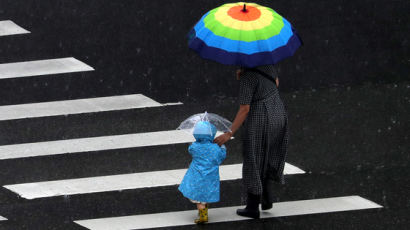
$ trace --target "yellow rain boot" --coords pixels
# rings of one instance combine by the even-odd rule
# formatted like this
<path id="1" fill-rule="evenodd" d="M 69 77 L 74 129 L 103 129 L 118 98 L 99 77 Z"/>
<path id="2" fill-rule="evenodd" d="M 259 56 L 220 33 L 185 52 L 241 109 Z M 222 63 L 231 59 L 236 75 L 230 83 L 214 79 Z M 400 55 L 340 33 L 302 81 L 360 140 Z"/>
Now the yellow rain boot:
<path id="1" fill-rule="evenodd" d="M 207 206 L 203 209 L 199 210 L 199 218 L 194 221 L 197 224 L 203 224 L 208 222 L 208 208 Z"/>

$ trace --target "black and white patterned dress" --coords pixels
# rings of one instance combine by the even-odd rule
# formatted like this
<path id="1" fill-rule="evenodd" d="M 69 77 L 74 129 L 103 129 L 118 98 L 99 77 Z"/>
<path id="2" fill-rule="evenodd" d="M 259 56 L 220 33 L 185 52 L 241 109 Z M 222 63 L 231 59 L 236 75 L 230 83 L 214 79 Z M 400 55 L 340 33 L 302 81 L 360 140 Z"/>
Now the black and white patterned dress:
<path id="1" fill-rule="evenodd" d="M 253 71 L 245 70 L 240 79 L 239 102 L 242 105 L 250 105 L 250 111 L 242 129 L 243 149 L 243 182 L 247 193 L 258 195 L 262 195 L 262 199 L 267 199 L 268 202 L 273 202 L 274 198 L 271 189 L 272 185 L 276 182 L 283 184 L 284 180 L 283 173 L 287 151 L 288 137 L 287 114 L 275 83 Z M 271 76 L 277 77 L 277 74 L 273 66 L 259 66 L 258 69 Z"/>

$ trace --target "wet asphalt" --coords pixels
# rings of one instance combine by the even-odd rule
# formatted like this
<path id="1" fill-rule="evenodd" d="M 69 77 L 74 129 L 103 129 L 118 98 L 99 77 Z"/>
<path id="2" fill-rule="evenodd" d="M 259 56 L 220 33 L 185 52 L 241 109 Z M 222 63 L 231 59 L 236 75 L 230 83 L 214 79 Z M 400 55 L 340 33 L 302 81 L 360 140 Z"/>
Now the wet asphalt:
<path id="1" fill-rule="evenodd" d="M 214 63 L 206 64 L 186 51 L 185 37 L 174 39 L 179 32 L 189 29 L 198 10 L 189 11 L 190 20 L 170 20 L 172 14 L 167 11 L 163 19 L 153 23 L 151 17 L 160 17 L 161 13 L 154 10 L 162 5 L 157 1 L 145 1 L 140 10 L 131 0 L 118 3 L 90 1 L 0 1 L 0 20 L 11 20 L 31 31 L 28 35 L 0 37 L 0 63 L 73 56 L 95 68 L 94 72 L 75 73 L 0 80 L 0 105 L 15 104 L 141 93 L 162 103 L 181 101 L 184 105 L 5 121 L 0 121 L 0 145 L 5 145 L 77 138 L 168 130 L 175 129 L 181 121 L 192 114 L 206 111 L 219 114 L 232 120 L 238 107 L 236 95 L 238 85 L 233 76 L 233 67 L 222 68 Z M 376 229 L 407 230 L 410 223 L 409 174 L 410 82 L 408 69 L 394 64 L 391 81 L 380 80 L 387 76 L 382 72 L 375 78 L 360 77 L 360 81 L 350 80 L 361 73 L 340 72 L 343 82 L 324 84 L 313 81 L 311 85 L 298 83 L 298 78 L 287 78 L 286 73 L 294 73 L 289 64 L 283 64 L 281 72 L 281 96 L 285 103 L 289 115 L 290 135 L 288 162 L 305 170 L 307 174 L 287 176 L 285 185 L 276 187 L 277 201 L 287 201 L 341 196 L 358 195 L 382 205 L 382 209 L 298 216 L 213 224 L 201 227 L 195 226 L 176 227 L 171 229 Z M 8 230 L 31 229 L 35 230 L 62 229 L 66 230 L 83 229 L 72 220 L 187 210 L 193 209 L 193 205 L 182 197 L 175 186 L 161 187 L 26 200 L 0 187 L 0 214 L 10 220 L 0 222 L 0 229 Z M 187 144 L 168 145 L 6 160 L 0 160 L 0 185 L 184 168 L 188 166 L 190 159 L 187 153 Z M 235 206 L 243 204 L 241 180 L 221 182 L 221 201 L 211 207 Z M 235 139 L 228 143 L 228 155 L 224 164 L 242 163 L 240 136 L 239 132 Z M 180 7 L 191 7 L 192 3 L 177 2 L 166 6 L 171 10 Z M 155 38 L 150 36 L 167 31 L 171 37 Z M 209 9 L 216 3 L 199 2 Z M 118 18 L 129 8 L 134 13 Z M 210 68 L 214 76 L 208 76 L 201 82 Z M 185 56 L 184 60 L 174 61 L 177 56 Z M 311 75 L 320 74 L 320 67 Z M 155 12 L 147 16 L 146 10 Z M 140 28 L 150 28 L 145 33 Z M 298 62 L 299 56 L 290 62 Z"/>

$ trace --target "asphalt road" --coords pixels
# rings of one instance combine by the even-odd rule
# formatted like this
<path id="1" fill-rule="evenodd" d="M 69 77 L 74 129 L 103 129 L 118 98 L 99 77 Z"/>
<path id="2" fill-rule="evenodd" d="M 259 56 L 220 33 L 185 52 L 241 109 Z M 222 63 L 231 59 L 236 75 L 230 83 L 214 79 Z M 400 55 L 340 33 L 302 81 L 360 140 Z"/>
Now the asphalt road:
<path id="1" fill-rule="evenodd" d="M 83 178 L 93 178 L 101 176 L 161 171 L 187 168 L 190 161 L 187 151 L 188 143 L 170 143 L 162 145 L 125 147 L 121 149 L 108 149 L 12 159 L 6 155 L 17 144 L 46 142 L 72 139 L 174 130 L 182 120 L 192 114 L 208 111 L 233 119 L 238 107 L 236 98 L 229 95 L 210 95 L 206 98 L 192 98 L 183 91 L 169 95 L 164 88 L 173 86 L 171 78 L 166 85 L 156 84 L 150 86 L 148 76 L 134 74 L 128 70 L 132 66 L 135 50 L 124 55 L 116 49 L 116 36 L 132 40 L 123 30 L 115 30 L 114 24 L 107 24 L 106 31 L 117 31 L 110 37 L 105 37 L 98 41 L 92 30 L 102 31 L 84 15 L 80 17 L 84 24 L 73 26 L 70 22 L 79 19 L 69 17 L 53 19 L 54 15 L 49 9 L 33 8 L 33 14 L 29 16 L 12 12 L 14 5 L 0 10 L 0 20 L 11 20 L 31 33 L 0 36 L 0 64 L 68 57 L 73 57 L 94 68 L 94 71 L 86 71 L 6 78 L 0 79 L 0 106 L 90 98 L 141 93 L 160 103 L 179 102 L 184 104 L 175 105 L 73 114 L 67 113 L 62 115 L 0 121 L 0 179 L 0 186 L 26 183 Z M 409 143 L 410 81 L 404 79 L 396 82 L 382 83 L 368 81 L 361 84 L 292 90 L 281 93 L 289 114 L 290 134 L 289 156 L 287 162 L 298 167 L 307 173 L 299 175 L 287 175 L 285 184 L 276 188 L 278 202 L 357 195 L 383 206 L 382 208 L 281 217 L 255 220 L 230 221 L 202 226 L 166 226 L 167 229 L 345 229 L 407 229 L 410 223 L 410 190 Z M 66 195 L 62 194 L 29 200 L 4 187 L 0 187 L 0 215 L 8 220 L 0 220 L 0 229 L 14 230 L 21 229 L 39 230 L 52 229 L 86 229 L 73 222 L 78 220 L 191 210 L 195 207 L 179 193 L 175 185 Z M 212 208 L 244 205 L 240 179 L 221 181 L 221 201 L 211 206 L 210 215 L 212 220 Z M 228 144 L 228 156 L 223 165 L 242 163 L 240 139 L 239 135 Z M 62 1 L 51 6 L 66 12 L 74 12 L 82 1 Z M 90 19 L 109 17 L 89 8 Z M 238 86 L 232 76 L 229 85 L 233 87 Z M 43 18 L 42 24 L 29 18 Z M 128 77 L 117 74 L 129 72 Z M 182 84 L 175 79 L 174 84 Z"/>

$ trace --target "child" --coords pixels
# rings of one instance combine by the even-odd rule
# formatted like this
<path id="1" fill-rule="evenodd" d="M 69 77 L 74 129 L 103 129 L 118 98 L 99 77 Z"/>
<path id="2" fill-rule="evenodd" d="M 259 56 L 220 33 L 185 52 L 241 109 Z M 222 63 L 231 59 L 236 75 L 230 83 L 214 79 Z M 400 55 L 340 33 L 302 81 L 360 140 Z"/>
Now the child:
<path id="1" fill-rule="evenodd" d="M 209 122 L 205 121 L 196 123 L 193 134 L 196 140 L 197 141 L 190 145 L 188 150 L 193 159 L 179 187 L 179 189 L 186 198 L 190 199 L 191 202 L 196 204 L 199 214 L 199 218 L 193 221 L 198 224 L 206 223 L 208 220 L 208 203 L 218 202 L 220 198 L 220 189 L 219 166 L 222 163 L 226 156 L 226 150 L 225 146 L 220 147 L 215 143 L 213 143 L 216 133 L 216 127 Z"/>

